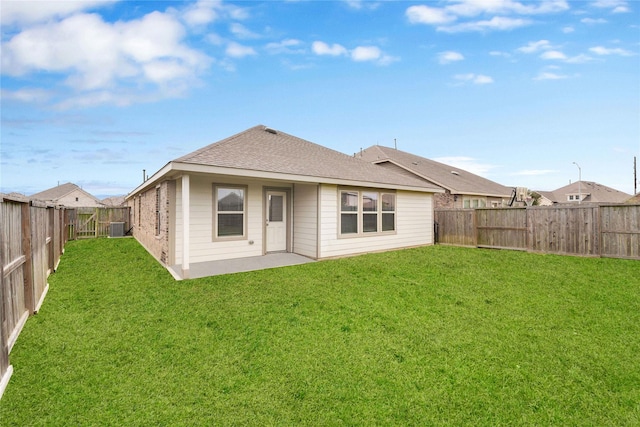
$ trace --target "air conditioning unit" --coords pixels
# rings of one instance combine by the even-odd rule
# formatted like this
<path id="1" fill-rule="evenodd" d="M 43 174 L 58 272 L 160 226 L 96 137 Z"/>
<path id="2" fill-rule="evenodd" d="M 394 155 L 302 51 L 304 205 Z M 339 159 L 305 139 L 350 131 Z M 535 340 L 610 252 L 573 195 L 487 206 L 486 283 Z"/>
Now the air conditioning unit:
<path id="1" fill-rule="evenodd" d="M 125 231 L 125 223 L 123 222 L 111 222 L 110 224 L 110 228 L 109 237 L 113 238 L 114 237 L 124 237 Z"/>

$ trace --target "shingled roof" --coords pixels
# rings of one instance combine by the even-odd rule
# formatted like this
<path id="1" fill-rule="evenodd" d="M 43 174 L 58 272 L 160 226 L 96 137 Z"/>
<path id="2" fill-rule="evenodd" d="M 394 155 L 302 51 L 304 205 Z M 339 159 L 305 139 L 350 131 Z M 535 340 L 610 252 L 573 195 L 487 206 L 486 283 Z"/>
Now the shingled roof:
<path id="1" fill-rule="evenodd" d="M 416 177 L 402 175 L 362 160 L 262 125 L 258 125 L 242 132 L 178 158 L 170 162 L 176 164 L 188 164 L 209 166 L 239 170 L 246 170 L 309 177 L 319 182 L 330 182 L 326 180 L 338 180 L 413 187 L 422 191 L 430 191 L 441 192 L 442 190 Z"/>
<path id="2" fill-rule="evenodd" d="M 579 192 L 583 194 L 582 202 L 607 203 L 623 203 L 633 196 L 631 195 L 595 182 L 585 181 L 577 181 L 552 191 L 555 198 L 553 201 L 559 203 L 568 203 L 567 196 L 571 194 L 578 194 Z"/>
<path id="3" fill-rule="evenodd" d="M 375 145 L 364 150 L 356 156 L 363 160 L 378 164 L 391 163 L 401 167 L 420 177 L 441 187 L 448 190 L 453 194 L 466 194 L 505 197 L 510 197 L 512 189 L 467 171 L 399 150 L 392 148 Z"/>

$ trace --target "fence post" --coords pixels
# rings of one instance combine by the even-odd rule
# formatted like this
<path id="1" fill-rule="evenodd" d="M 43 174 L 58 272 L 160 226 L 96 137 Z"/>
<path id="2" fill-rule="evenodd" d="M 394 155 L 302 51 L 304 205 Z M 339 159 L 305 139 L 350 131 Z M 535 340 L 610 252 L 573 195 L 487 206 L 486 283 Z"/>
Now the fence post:
<path id="1" fill-rule="evenodd" d="M 22 267 L 23 271 L 24 300 L 25 306 L 28 310 L 30 315 L 34 314 L 35 304 L 33 280 L 33 266 L 31 240 L 31 210 L 30 203 L 22 203 L 21 208 L 21 217 L 22 251 L 25 257 L 25 261 Z"/>

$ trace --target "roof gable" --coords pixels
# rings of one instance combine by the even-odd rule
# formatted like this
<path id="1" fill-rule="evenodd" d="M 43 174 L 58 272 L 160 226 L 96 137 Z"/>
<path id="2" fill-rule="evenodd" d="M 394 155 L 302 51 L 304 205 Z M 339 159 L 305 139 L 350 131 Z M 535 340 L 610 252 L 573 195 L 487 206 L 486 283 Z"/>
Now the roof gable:
<path id="1" fill-rule="evenodd" d="M 259 125 L 173 160 L 173 163 L 180 163 L 201 165 L 312 177 L 341 180 L 416 187 L 439 190 L 415 177 L 402 175 L 362 160 L 285 133 L 268 128 L 263 125 Z"/>
<path id="2" fill-rule="evenodd" d="M 459 168 L 454 167 L 403 151 L 383 146 L 372 146 L 360 152 L 357 156 L 363 160 L 375 163 L 389 161 L 413 173 L 450 191 L 454 194 L 463 194 L 486 195 L 502 197 L 510 197 L 512 189 Z"/>

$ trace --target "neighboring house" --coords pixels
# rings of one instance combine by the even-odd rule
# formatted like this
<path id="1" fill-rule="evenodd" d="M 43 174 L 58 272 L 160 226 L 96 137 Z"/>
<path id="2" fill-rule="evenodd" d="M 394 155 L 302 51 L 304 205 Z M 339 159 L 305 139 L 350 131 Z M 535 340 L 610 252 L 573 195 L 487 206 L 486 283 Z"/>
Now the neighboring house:
<path id="1" fill-rule="evenodd" d="M 640 193 L 639 193 L 634 196 L 633 196 L 624 203 L 631 204 L 640 204 Z"/>
<path id="2" fill-rule="evenodd" d="M 407 175 L 419 177 L 431 185 L 436 185 L 444 189 L 444 193 L 435 194 L 434 200 L 436 208 L 475 208 L 507 206 L 511 200 L 513 189 L 461 169 L 392 148 L 376 145 L 368 148 L 355 155 L 357 157 L 394 171 Z M 521 197 L 527 197 L 524 193 Z"/>
<path id="3" fill-rule="evenodd" d="M 103 199 L 102 199 L 101 203 L 107 207 L 121 207 L 125 206 L 126 201 L 125 200 L 125 196 L 113 196 Z"/>
<path id="4" fill-rule="evenodd" d="M 553 192 L 549 191 L 535 191 L 541 196 L 538 200 L 538 206 L 550 206 L 554 204 L 553 200 L 555 200 L 555 196 Z"/>
<path id="5" fill-rule="evenodd" d="M 567 204 L 590 203 L 623 203 L 633 196 L 631 195 L 594 182 L 584 181 L 578 181 L 550 192 L 553 198 L 550 200 L 555 204 Z"/>
<path id="6" fill-rule="evenodd" d="M 103 205 L 101 201 L 75 184 L 71 183 L 66 183 L 35 194 L 28 197 L 32 200 L 38 200 L 48 204 L 57 205 L 68 207 L 102 207 Z"/>
<path id="7" fill-rule="evenodd" d="M 260 125 L 171 161 L 127 196 L 128 205 L 133 208 L 133 235 L 152 255 L 183 278 L 189 278 L 190 264 L 263 255 L 273 252 L 290 252 L 315 259 L 319 259 L 433 244 L 433 194 L 442 191 L 416 177 L 403 175 L 287 134 Z"/>

